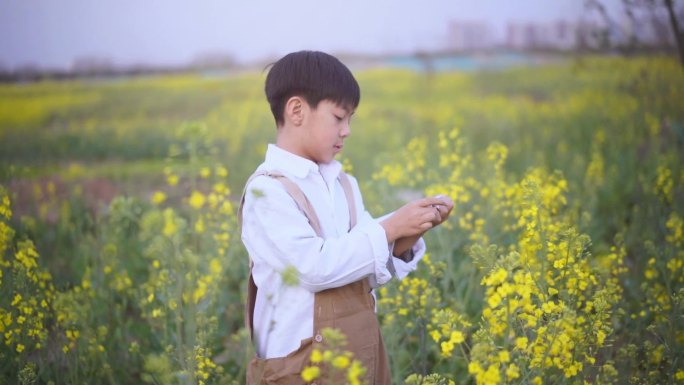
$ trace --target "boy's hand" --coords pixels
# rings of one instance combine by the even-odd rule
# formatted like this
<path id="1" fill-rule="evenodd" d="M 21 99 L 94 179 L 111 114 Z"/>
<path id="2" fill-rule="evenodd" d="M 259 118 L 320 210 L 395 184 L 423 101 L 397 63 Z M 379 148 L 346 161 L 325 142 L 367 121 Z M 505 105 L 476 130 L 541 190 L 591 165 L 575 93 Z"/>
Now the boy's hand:
<path id="1" fill-rule="evenodd" d="M 433 227 L 439 225 L 447 220 L 454 206 L 453 200 L 449 197 L 444 195 L 438 195 L 433 198 L 442 199 L 442 204 L 437 204 L 433 206 L 437 210 L 435 221 L 433 221 Z"/>
<path id="2" fill-rule="evenodd" d="M 400 238 L 413 236 L 421 234 L 433 227 L 442 223 L 449 215 L 453 206 L 453 202 L 447 196 L 436 196 L 417 200 L 409 203 L 401 207 L 391 216 L 380 223 L 383 227 L 387 235 L 388 242 L 390 243 Z"/>

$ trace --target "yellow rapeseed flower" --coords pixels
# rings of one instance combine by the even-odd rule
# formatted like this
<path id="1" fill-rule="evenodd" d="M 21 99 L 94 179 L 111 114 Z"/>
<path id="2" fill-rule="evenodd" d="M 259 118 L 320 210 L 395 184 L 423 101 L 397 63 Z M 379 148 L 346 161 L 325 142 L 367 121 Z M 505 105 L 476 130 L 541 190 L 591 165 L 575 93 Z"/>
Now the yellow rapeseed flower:
<path id="1" fill-rule="evenodd" d="M 172 174 L 167 176 L 167 183 L 171 186 L 175 186 L 178 184 L 179 178 L 177 175 Z"/>
<path id="2" fill-rule="evenodd" d="M 190 197 L 189 198 L 189 202 L 190 206 L 196 209 L 199 209 L 205 204 L 206 200 L 205 195 L 198 191 L 193 191 Z"/>
<path id="3" fill-rule="evenodd" d="M 528 342 L 528 338 L 526 337 L 518 337 L 517 339 L 516 337 L 515 343 L 516 347 L 521 350 L 525 350 L 527 348 Z"/>
<path id="4" fill-rule="evenodd" d="M 455 346 L 453 342 L 449 341 L 445 341 L 440 344 L 441 350 L 441 355 L 444 357 L 449 357 L 451 356 Z"/>
<path id="5" fill-rule="evenodd" d="M 666 236 L 666 241 L 680 248 L 684 243 L 684 221 L 676 212 L 672 212 L 670 216 L 667 221 L 666 226 L 670 232 Z"/>
<path id="6" fill-rule="evenodd" d="M 302 371 L 301 375 L 302 379 L 306 382 L 310 382 L 314 380 L 320 376 L 320 368 L 316 366 L 307 366 Z"/>
<path id="7" fill-rule="evenodd" d="M 484 372 L 484 371 L 479 362 L 472 360 L 468 365 L 468 373 L 472 375 L 476 376 Z"/>
<path id="8" fill-rule="evenodd" d="M 176 219 L 173 210 L 170 208 L 166 208 L 163 213 L 164 221 L 164 227 L 162 233 L 166 236 L 171 236 L 175 234 L 177 230 Z"/>
<path id="9" fill-rule="evenodd" d="M 516 379 L 520 377 L 520 373 L 519 368 L 514 364 L 510 364 L 506 369 L 506 376 L 508 380 Z"/>
<path id="10" fill-rule="evenodd" d="M 204 218 L 201 216 L 200 216 L 195 223 L 194 229 L 197 234 L 201 234 L 205 232 L 205 225 Z"/>
<path id="11" fill-rule="evenodd" d="M 223 166 L 217 166 L 215 170 L 216 175 L 222 178 L 224 178 L 228 176 L 228 170 Z"/>
<path id="12" fill-rule="evenodd" d="M 229 194 L 230 192 L 229 188 L 223 183 L 222 182 L 218 182 L 213 185 L 213 191 L 217 193 L 222 195 Z"/>
<path id="13" fill-rule="evenodd" d="M 312 363 L 318 363 L 322 362 L 323 358 L 323 356 L 320 350 L 316 349 L 313 349 L 311 355 L 310 359 Z"/>
<path id="14" fill-rule="evenodd" d="M 3 189 L 0 193 L 2 193 L 2 198 L 0 201 L 0 216 L 2 216 L 6 218 L 7 219 L 11 219 L 12 213 L 10 206 L 10 200 L 8 194 L 7 196 L 5 192 Z"/>
<path id="15" fill-rule="evenodd" d="M 488 286 L 495 286 L 500 284 L 504 282 L 508 276 L 508 272 L 503 268 L 499 268 L 489 275 L 483 278 L 482 283 Z"/>
<path id="16" fill-rule="evenodd" d="M 678 380 L 684 380 L 684 370 L 678 370 L 675 375 L 675 378 Z"/>
<path id="17" fill-rule="evenodd" d="M 216 275 L 221 274 L 222 270 L 221 261 L 217 258 L 212 258 L 210 262 L 209 269 L 212 274 Z"/>
<path id="18" fill-rule="evenodd" d="M 606 336 L 605 332 L 601 331 L 603 330 L 598 330 L 597 335 L 597 343 L 600 347 L 601 346 L 604 344 Z"/>
<path id="19" fill-rule="evenodd" d="M 333 368 L 334 367 L 340 369 L 344 369 L 348 367 L 350 363 L 350 358 L 345 355 L 335 357 L 332 361 Z"/>
<path id="20" fill-rule="evenodd" d="M 501 363 L 506 363 L 510 361 L 510 355 L 508 351 L 506 350 L 502 350 L 504 351 L 500 351 L 498 355 L 498 358 Z"/>
<path id="21" fill-rule="evenodd" d="M 477 376 L 478 382 L 485 385 L 497 385 L 501 382 L 501 377 L 499 368 L 498 364 L 493 364 L 488 367 L 486 371 Z"/>
<path id="22" fill-rule="evenodd" d="M 494 293 L 488 297 L 487 298 L 487 302 L 489 306 L 493 309 L 498 307 L 501 303 L 502 299 L 500 295 L 498 293 Z"/>
<path id="23" fill-rule="evenodd" d="M 201 279 L 200 278 L 197 288 L 194 290 L 193 295 L 193 302 L 197 304 L 207 293 L 207 285 L 205 281 Z"/>
<path id="24" fill-rule="evenodd" d="M 200 176 L 203 178 L 207 178 L 210 176 L 211 172 L 210 168 L 206 167 L 202 167 L 200 170 Z"/>
<path id="25" fill-rule="evenodd" d="M 360 378 L 364 376 L 366 372 L 366 368 L 362 365 L 360 361 L 354 360 L 349 368 L 347 372 L 347 379 L 350 385 L 361 385 Z"/>
<path id="26" fill-rule="evenodd" d="M 156 205 L 163 203 L 166 199 L 167 198 L 165 193 L 160 191 L 155 191 L 152 196 L 151 198 L 151 202 Z"/>

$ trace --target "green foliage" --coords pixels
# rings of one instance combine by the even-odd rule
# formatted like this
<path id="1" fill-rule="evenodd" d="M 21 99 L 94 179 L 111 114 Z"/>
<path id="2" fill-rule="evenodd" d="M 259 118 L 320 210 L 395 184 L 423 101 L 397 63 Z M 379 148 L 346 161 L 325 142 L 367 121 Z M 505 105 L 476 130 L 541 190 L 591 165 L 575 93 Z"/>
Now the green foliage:
<path id="1" fill-rule="evenodd" d="M 424 194 L 449 194 L 457 204 L 447 224 L 427 234 L 429 254 L 415 273 L 378 291 L 378 307 L 395 383 L 422 384 L 476 383 L 557 384 L 594 383 L 662 384 L 684 382 L 684 167 L 684 80 L 676 61 L 666 58 L 585 58 L 566 63 L 475 74 L 439 73 L 431 75 L 395 70 L 369 70 L 358 73 L 363 95 L 342 159 L 360 181 L 366 205 L 373 214 L 384 214 L 403 201 Z M 205 78 L 190 75 L 132 79 L 113 82 L 50 82 L 0 86 L 0 195 L 0 376 L 9 383 L 71 383 L 242 384 L 245 364 L 253 353 L 242 315 L 248 258 L 239 241 L 234 212 L 245 179 L 261 161 L 267 142 L 274 140 L 275 128 L 262 92 L 263 74 L 248 74 L 226 78 Z M 289 285 L 298 282 L 296 271 L 284 271 Z M 338 366 L 352 364 L 339 358 Z"/>

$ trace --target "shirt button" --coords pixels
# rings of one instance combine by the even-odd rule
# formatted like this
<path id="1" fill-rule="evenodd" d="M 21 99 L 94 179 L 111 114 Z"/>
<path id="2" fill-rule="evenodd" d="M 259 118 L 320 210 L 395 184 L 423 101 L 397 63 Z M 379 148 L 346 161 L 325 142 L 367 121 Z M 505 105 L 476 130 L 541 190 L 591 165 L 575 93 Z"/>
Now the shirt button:
<path id="1" fill-rule="evenodd" d="M 316 334 L 314 338 L 315 341 L 320 343 L 321 341 L 322 343 L 323 339 L 322 335 L 318 334 Z"/>

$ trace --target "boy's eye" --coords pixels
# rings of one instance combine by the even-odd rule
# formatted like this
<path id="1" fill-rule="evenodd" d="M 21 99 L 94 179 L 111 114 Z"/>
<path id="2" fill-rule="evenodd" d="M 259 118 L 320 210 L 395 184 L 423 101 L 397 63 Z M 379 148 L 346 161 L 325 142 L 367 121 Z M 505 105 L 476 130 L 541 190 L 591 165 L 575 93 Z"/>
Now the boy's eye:
<path id="1" fill-rule="evenodd" d="M 339 115 L 335 115 L 333 116 L 337 119 L 335 120 L 342 121 L 343 119 L 343 117 L 337 116 Z"/>

